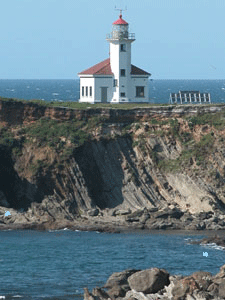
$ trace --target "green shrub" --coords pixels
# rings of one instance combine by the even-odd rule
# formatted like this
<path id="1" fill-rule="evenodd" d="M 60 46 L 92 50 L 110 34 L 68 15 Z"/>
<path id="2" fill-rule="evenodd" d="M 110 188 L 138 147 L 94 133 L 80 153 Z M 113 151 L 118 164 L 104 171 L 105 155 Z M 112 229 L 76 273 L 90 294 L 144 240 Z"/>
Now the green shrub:
<path id="1" fill-rule="evenodd" d="M 213 126 L 217 129 L 220 130 L 224 129 L 225 125 L 225 122 L 224 113 L 220 112 L 222 113 L 208 113 L 202 114 L 188 118 L 189 124 L 189 126 L 191 130 L 193 129 L 195 125 L 208 125 Z"/>

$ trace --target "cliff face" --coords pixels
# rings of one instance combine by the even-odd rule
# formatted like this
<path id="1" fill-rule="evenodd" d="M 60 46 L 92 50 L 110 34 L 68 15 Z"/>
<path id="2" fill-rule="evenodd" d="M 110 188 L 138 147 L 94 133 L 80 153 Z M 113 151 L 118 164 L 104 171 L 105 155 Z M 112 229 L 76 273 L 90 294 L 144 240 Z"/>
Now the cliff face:
<path id="1" fill-rule="evenodd" d="M 203 211 L 207 214 L 220 214 L 220 220 L 224 220 L 225 197 L 224 182 L 225 160 L 224 138 L 225 128 L 223 107 L 198 106 L 170 107 L 155 107 L 147 109 L 138 109 L 130 111 L 120 110 L 91 109 L 78 111 L 61 108 L 49 108 L 27 104 L 2 102 L 0 107 L 1 135 L 1 144 L 0 148 L 1 168 L 0 172 L 1 180 L 0 190 L 1 220 L 3 224 L 41 223 L 50 222 L 75 222 L 80 223 L 91 215 L 98 215 L 95 220 L 122 222 L 119 216 L 126 215 L 123 221 L 133 223 L 141 221 L 136 217 L 145 216 L 144 225 L 151 227 L 154 222 L 146 221 L 153 215 L 161 220 L 173 218 L 179 219 L 185 214 L 189 216 L 200 215 Z M 5 206 L 11 213 L 10 217 L 4 217 Z M 190 218 L 189 226 L 194 220 Z"/>
<path id="2" fill-rule="evenodd" d="M 143 108 L 138 107 L 133 109 L 121 109 L 99 108 L 92 108 L 90 105 L 90 109 L 72 109 L 64 107 L 51 107 L 41 106 L 37 104 L 17 101 L 4 101 L 0 99 L 0 122 L 11 125 L 19 125 L 33 121 L 36 121 L 43 117 L 65 121 L 76 119 L 89 119 L 95 116 L 102 116 L 106 120 L 110 122 L 132 122 L 141 120 L 144 121 L 157 116 L 157 118 L 170 117 L 177 117 L 208 113 L 214 113 L 223 111 L 225 105 L 192 105 L 162 106 L 155 106 Z"/>

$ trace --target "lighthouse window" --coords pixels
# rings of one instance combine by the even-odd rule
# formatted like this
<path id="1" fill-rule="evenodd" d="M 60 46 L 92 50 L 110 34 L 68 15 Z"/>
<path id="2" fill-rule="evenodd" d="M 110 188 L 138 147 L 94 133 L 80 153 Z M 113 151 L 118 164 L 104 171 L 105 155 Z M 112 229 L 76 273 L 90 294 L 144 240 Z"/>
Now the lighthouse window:
<path id="1" fill-rule="evenodd" d="M 86 96 L 88 96 L 88 87 L 86 87 Z"/>
<path id="2" fill-rule="evenodd" d="M 117 79 L 114 79 L 113 83 L 113 87 L 117 87 L 118 83 Z"/>
<path id="3" fill-rule="evenodd" d="M 120 46 L 120 50 L 121 52 L 125 52 L 126 50 L 126 45 L 125 44 L 121 44 Z"/>
<path id="4" fill-rule="evenodd" d="M 136 97 L 144 97 L 144 86 L 136 86 Z"/>
<path id="5" fill-rule="evenodd" d="M 92 87 L 90 87 L 89 92 L 90 97 L 92 97 Z"/>
<path id="6" fill-rule="evenodd" d="M 84 86 L 82 86 L 82 97 L 84 97 Z"/>
<path id="7" fill-rule="evenodd" d="M 121 92 L 121 97 L 125 97 L 125 92 Z"/>
<path id="8" fill-rule="evenodd" d="M 125 77 L 126 75 L 125 76 L 126 72 L 125 74 L 125 69 L 121 69 L 120 72 L 122 77 Z"/>

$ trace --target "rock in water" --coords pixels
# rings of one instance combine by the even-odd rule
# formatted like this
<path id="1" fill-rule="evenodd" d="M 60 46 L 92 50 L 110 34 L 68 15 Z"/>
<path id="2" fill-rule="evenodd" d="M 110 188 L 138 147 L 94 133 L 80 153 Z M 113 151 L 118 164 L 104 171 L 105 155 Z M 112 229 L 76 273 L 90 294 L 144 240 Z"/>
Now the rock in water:
<path id="1" fill-rule="evenodd" d="M 138 292 L 142 292 L 146 294 L 155 293 L 164 288 L 164 286 L 170 285 L 169 284 L 169 273 L 165 270 L 164 269 L 152 268 L 153 269 L 149 269 L 142 271 L 137 272 L 132 275 L 128 278 L 128 282 L 131 289 L 133 289 Z"/>
<path id="2" fill-rule="evenodd" d="M 104 288 L 112 288 L 116 286 L 119 286 L 128 285 L 128 281 L 127 281 L 129 277 L 135 273 L 141 271 L 139 270 L 134 269 L 131 269 L 120 272 L 116 272 L 111 275 L 108 279 L 105 285 L 104 284 Z"/>

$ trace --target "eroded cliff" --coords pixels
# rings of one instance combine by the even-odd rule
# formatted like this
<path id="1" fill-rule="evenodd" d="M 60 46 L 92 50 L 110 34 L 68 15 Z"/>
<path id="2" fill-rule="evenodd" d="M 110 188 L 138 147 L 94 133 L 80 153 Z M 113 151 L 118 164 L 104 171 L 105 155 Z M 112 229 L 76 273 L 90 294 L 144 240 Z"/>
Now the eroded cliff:
<path id="1" fill-rule="evenodd" d="M 0 142 L 1 175 L 0 192 L 0 217 L 1 227 L 27 224 L 32 227 L 42 223 L 43 228 L 70 226 L 85 227 L 91 223 L 96 226 L 104 224 L 110 227 L 123 226 L 162 229 L 171 228 L 184 229 L 222 229 L 225 224 L 224 210 L 225 206 L 224 172 L 225 168 L 225 150 L 224 146 L 225 114 L 223 106 L 185 106 L 157 107 L 128 110 L 98 109 L 75 110 L 63 108 L 48 108 L 37 105 L 3 100 L 0 104 L 1 137 Z M 12 216 L 4 217 L 5 210 L 9 210 Z"/>

